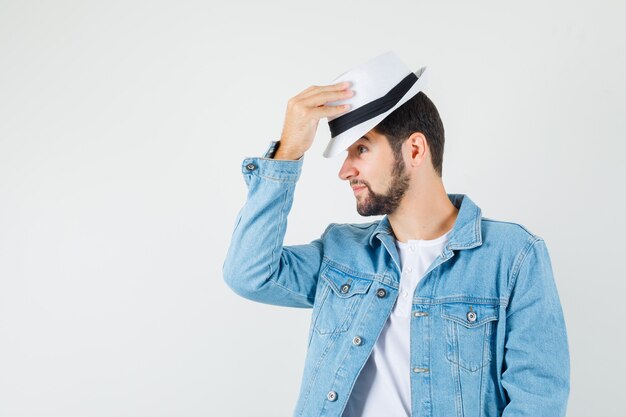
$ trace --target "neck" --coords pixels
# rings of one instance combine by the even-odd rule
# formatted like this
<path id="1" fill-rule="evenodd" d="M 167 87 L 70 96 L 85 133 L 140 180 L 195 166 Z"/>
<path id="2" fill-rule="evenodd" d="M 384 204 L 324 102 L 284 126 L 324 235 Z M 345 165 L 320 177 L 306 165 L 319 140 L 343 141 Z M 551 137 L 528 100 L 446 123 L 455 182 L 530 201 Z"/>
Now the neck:
<path id="1" fill-rule="evenodd" d="M 410 240 L 431 240 L 441 236 L 453 227 L 458 214 L 458 210 L 449 199 L 440 179 L 435 179 L 408 189 L 401 203 L 395 211 L 387 216 L 396 239 L 404 243 Z"/>

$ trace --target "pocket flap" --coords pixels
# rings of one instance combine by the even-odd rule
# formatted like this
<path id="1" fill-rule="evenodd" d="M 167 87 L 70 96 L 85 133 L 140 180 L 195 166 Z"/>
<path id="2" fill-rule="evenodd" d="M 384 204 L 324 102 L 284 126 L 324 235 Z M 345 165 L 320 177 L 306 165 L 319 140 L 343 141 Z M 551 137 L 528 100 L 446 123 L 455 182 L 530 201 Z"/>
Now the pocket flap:
<path id="1" fill-rule="evenodd" d="M 473 328 L 498 319 L 498 305 L 460 303 L 442 304 L 442 317 L 456 322 L 468 328 Z"/>
<path id="2" fill-rule="evenodd" d="M 373 280 L 356 277 L 331 267 L 327 267 L 322 274 L 322 276 L 329 284 L 334 293 L 339 297 L 343 298 L 347 298 L 357 294 L 362 294 L 367 292 L 372 283 Z"/>

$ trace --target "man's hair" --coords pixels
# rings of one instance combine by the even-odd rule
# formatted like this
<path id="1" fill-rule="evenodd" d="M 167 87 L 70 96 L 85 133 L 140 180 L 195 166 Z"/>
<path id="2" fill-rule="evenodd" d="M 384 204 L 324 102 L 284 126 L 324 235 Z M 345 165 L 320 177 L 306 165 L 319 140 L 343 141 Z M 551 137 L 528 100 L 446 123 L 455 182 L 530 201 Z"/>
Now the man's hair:
<path id="1" fill-rule="evenodd" d="M 421 91 L 392 112 L 376 126 L 374 127 L 374 131 L 385 136 L 388 140 L 397 162 L 402 160 L 401 149 L 402 145 L 409 136 L 415 132 L 420 132 L 425 136 L 430 148 L 431 160 L 433 166 L 440 178 L 442 175 L 442 169 L 444 145 L 444 129 L 443 124 L 436 107 L 428 97 Z"/>

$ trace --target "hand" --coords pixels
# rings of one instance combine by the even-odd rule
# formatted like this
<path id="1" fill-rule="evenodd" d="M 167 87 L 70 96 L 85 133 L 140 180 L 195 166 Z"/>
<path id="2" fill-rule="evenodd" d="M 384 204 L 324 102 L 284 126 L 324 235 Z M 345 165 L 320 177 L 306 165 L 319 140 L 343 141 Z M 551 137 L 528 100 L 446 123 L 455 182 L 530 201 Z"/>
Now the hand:
<path id="1" fill-rule="evenodd" d="M 329 106 L 325 103 L 345 99 L 353 95 L 353 91 L 348 89 L 350 82 L 346 81 L 340 83 L 322 86 L 311 86 L 292 98 L 288 102 L 279 148 L 273 159 L 297 159 L 305 153 L 312 145 L 320 118 L 337 115 L 349 110 L 349 105 Z"/>

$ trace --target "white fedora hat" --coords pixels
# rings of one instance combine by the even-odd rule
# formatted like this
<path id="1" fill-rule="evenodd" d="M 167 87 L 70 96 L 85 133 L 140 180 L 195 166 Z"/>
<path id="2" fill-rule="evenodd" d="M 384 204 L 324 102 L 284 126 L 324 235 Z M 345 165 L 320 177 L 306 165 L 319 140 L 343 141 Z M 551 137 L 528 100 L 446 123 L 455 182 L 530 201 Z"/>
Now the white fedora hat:
<path id="1" fill-rule="evenodd" d="M 327 118 L 331 134 L 331 138 L 323 154 L 327 158 L 331 158 L 343 151 L 382 121 L 388 115 L 422 90 L 427 85 L 427 76 L 426 67 L 422 67 L 414 73 L 399 57 L 394 51 L 388 51 L 342 74 L 333 80 L 331 84 L 347 81 L 351 82 L 350 89 L 354 90 L 354 95 L 346 99 L 325 103 L 329 105 L 351 104 L 350 110 L 337 116 L 331 116 Z"/>

